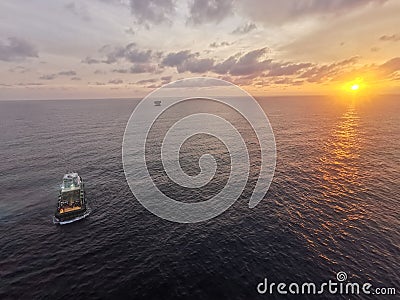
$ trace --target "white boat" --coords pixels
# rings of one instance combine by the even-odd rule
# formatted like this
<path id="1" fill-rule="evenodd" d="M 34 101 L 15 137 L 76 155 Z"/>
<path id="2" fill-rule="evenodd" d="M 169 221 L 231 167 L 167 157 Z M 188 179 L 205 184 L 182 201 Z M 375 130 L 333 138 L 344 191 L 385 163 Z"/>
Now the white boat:
<path id="1" fill-rule="evenodd" d="M 62 184 L 61 185 L 58 198 L 58 203 L 57 208 L 55 214 L 53 218 L 53 223 L 62 225 L 74 222 L 82 219 L 86 217 L 90 214 L 90 210 L 88 206 L 84 187 L 84 183 L 81 177 L 76 173 L 69 173 L 64 175 Z"/>

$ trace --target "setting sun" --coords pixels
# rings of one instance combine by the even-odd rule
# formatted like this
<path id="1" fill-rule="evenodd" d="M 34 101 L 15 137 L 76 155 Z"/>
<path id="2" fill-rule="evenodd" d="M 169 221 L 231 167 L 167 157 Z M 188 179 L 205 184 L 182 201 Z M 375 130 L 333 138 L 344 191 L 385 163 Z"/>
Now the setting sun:
<path id="1" fill-rule="evenodd" d="M 367 86 L 365 80 L 364 82 L 364 78 L 358 77 L 350 81 L 348 81 L 342 84 L 341 87 L 342 91 L 348 94 L 349 93 L 353 94 L 354 95 L 358 95 L 360 92 L 365 93 L 366 91 Z"/>

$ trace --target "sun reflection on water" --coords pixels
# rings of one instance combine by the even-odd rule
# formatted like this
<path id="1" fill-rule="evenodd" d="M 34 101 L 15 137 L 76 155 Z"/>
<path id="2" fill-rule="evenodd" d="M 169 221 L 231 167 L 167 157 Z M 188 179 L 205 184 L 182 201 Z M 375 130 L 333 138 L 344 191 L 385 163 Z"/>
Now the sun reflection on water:
<path id="1" fill-rule="evenodd" d="M 314 187 L 320 192 L 320 197 L 310 199 L 316 215 L 316 222 L 309 233 L 303 236 L 306 240 L 311 249 L 315 250 L 319 257 L 333 264 L 337 263 L 335 257 L 341 243 L 346 243 L 345 240 L 351 240 L 354 232 L 358 227 L 354 222 L 359 222 L 366 217 L 366 205 L 356 197 L 354 195 L 365 189 L 362 179 L 363 172 L 360 168 L 360 164 L 362 145 L 362 136 L 361 121 L 354 102 L 348 105 L 348 107 L 341 117 L 324 144 L 320 158 L 318 172 L 321 177 L 319 181 L 319 186 Z"/>
<path id="2" fill-rule="evenodd" d="M 332 133 L 329 139 L 325 144 L 325 155 L 320 158 L 322 165 L 321 170 L 323 174 L 323 178 L 328 184 L 328 194 L 340 194 L 344 187 L 346 191 L 351 191 L 351 185 L 358 183 L 357 179 L 359 174 L 359 170 L 357 162 L 360 156 L 360 150 L 359 123 L 360 119 L 353 102 L 342 116 L 339 123 Z M 347 182 L 346 186 L 342 185 Z"/>

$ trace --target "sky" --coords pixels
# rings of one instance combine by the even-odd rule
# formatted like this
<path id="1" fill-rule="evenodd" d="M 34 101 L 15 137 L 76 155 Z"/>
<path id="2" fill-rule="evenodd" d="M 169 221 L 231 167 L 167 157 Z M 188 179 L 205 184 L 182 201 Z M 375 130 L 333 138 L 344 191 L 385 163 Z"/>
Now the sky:
<path id="1" fill-rule="evenodd" d="M 247 0 L 192 0 L 188 1 L 160 0 L 89 0 L 85 1 L 19 0 L 0 1 L 0 100 L 31 99 L 140 98 L 159 87 L 177 79 L 206 76 L 223 79 L 238 85 L 253 95 L 264 95 L 331 94 L 354 82 L 378 93 L 400 94 L 400 0 Z"/>

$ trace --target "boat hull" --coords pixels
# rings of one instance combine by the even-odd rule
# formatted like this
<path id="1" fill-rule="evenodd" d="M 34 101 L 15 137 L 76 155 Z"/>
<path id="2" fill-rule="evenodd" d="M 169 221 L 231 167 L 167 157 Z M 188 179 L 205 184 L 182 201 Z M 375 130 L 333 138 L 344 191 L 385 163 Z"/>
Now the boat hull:
<path id="1" fill-rule="evenodd" d="M 79 215 L 77 215 L 73 217 L 72 216 L 68 218 L 57 218 L 55 215 L 53 218 L 53 223 L 56 224 L 63 225 L 75 222 L 81 220 L 85 218 L 90 215 L 90 211 L 91 210 L 87 209 L 86 210 L 83 214 Z"/>

